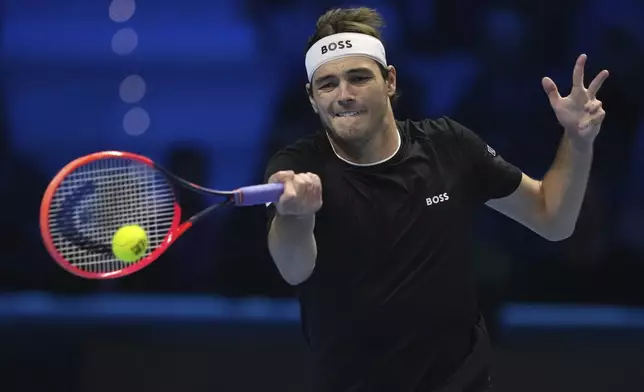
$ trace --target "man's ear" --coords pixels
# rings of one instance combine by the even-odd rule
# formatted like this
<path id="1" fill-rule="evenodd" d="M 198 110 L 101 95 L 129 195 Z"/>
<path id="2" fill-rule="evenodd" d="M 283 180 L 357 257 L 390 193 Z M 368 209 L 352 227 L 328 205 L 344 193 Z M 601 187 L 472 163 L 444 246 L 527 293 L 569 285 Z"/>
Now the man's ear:
<path id="1" fill-rule="evenodd" d="M 395 95 L 396 91 L 396 85 L 397 81 L 396 70 L 394 66 L 390 65 L 388 67 L 389 73 L 388 71 L 387 84 L 387 93 L 389 97 L 393 97 Z"/>
<path id="2" fill-rule="evenodd" d="M 313 110 L 317 115 L 318 113 L 318 108 L 313 98 L 313 94 L 312 92 L 310 83 L 307 83 L 306 86 L 305 86 L 308 98 Z"/>

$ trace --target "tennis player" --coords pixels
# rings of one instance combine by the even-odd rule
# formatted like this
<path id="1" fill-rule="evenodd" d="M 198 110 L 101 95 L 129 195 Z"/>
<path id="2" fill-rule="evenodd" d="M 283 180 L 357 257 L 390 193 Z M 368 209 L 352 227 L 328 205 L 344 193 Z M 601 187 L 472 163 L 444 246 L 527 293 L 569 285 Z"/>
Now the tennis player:
<path id="1" fill-rule="evenodd" d="M 573 233 L 589 176 L 594 140 L 606 115 L 596 94 L 609 73 L 603 70 L 586 88 L 583 83 L 586 56 L 580 56 L 574 66 L 572 91 L 567 97 L 561 97 L 553 80 L 544 77 L 542 84 L 564 133 L 555 160 L 543 180 L 535 180 L 507 161 L 469 129 L 448 117 L 416 121 L 395 119 L 391 102 L 396 93 L 396 69 L 388 62 L 380 33 L 383 18 L 374 10 L 365 8 L 333 9 L 319 18 L 305 58 L 309 102 L 321 121 L 322 129 L 285 147 L 270 158 L 265 175 L 268 182 L 284 182 L 285 191 L 279 202 L 268 206 L 269 220 L 268 246 L 273 259 L 283 278 L 297 289 L 304 332 L 314 358 L 312 389 L 319 392 L 432 391 L 482 392 L 491 388 L 490 363 L 491 347 L 477 303 L 476 288 L 467 262 L 469 229 L 475 210 L 484 204 L 521 223 L 549 241 L 563 240 Z"/>

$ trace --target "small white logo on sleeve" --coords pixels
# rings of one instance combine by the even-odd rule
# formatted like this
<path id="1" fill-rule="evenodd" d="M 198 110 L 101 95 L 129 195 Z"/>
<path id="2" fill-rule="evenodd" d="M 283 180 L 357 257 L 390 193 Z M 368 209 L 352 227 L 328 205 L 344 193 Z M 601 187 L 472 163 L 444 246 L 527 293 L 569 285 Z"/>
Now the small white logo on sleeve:
<path id="1" fill-rule="evenodd" d="M 490 152 L 488 153 L 494 157 L 495 155 L 496 157 L 496 151 L 488 145 L 487 146 L 487 151 Z"/>
<path id="2" fill-rule="evenodd" d="M 448 199 L 449 201 L 449 196 L 446 192 L 435 196 L 426 198 L 426 205 L 429 206 L 447 201 Z"/>

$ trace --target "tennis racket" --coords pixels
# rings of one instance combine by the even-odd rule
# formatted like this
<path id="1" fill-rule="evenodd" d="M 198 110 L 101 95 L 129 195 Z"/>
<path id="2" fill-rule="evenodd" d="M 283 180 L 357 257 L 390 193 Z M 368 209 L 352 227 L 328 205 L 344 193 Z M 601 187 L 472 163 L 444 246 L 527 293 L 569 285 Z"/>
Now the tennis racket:
<path id="1" fill-rule="evenodd" d="M 137 272 L 157 259 L 187 230 L 209 213 L 221 206 L 247 206 L 264 204 L 278 201 L 283 191 L 283 184 L 266 184 L 244 187 L 231 191 L 223 191 L 204 188 L 180 178 L 146 157 L 132 153 L 115 151 L 104 151 L 81 157 L 67 164 L 53 179 L 46 189 L 41 203 L 40 218 L 41 235 L 48 252 L 57 263 L 70 273 L 88 279 L 103 279 L 118 278 Z M 145 252 L 136 262 L 125 262 L 116 258 L 112 251 L 112 239 L 117 230 L 125 225 L 139 225 L 147 232 L 148 246 Z M 221 199 L 188 219 L 182 220 L 181 208 L 176 196 L 176 186 Z"/>

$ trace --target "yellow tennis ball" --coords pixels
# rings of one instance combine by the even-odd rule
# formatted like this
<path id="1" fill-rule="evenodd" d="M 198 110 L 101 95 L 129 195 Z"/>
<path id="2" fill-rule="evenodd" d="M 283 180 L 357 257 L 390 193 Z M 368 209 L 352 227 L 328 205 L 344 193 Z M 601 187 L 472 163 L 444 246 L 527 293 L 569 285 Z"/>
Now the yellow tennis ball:
<path id="1" fill-rule="evenodd" d="M 115 256 L 120 260 L 126 262 L 134 262 L 140 259 L 145 253 L 148 247 L 148 238 L 146 232 L 141 226 L 135 225 L 128 225 L 120 228 L 113 237 L 112 242 L 112 250 Z"/>

